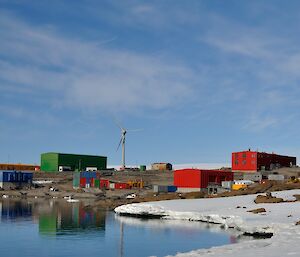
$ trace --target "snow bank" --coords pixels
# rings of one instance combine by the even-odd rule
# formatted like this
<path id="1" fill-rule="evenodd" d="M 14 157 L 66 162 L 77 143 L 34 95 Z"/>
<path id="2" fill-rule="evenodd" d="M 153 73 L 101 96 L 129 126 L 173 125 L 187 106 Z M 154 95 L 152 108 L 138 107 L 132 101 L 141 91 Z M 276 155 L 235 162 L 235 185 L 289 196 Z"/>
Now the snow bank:
<path id="1" fill-rule="evenodd" d="M 180 169 L 190 168 L 207 169 L 219 169 L 223 167 L 231 167 L 231 163 L 188 163 L 184 164 L 172 164 L 173 170 Z M 107 167 L 110 168 L 120 169 L 120 165 L 111 165 Z M 128 167 L 137 167 L 137 165 L 125 165 Z M 151 165 L 147 165 L 147 169 L 151 170 Z"/>
<path id="2" fill-rule="evenodd" d="M 223 167 L 231 167 L 231 163 L 189 163 L 187 164 L 173 164 L 173 168 L 174 170 L 179 169 L 191 168 L 204 169 L 219 169 Z"/>
<path id="3" fill-rule="evenodd" d="M 259 240 L 253 240 L 232 245 L 194 251 L 189 253 L 178 254 L 177 256 L 187 256 L 191 257 L 198 256 L 233 256 L 242 252 L 244 257 L 251 256 L 275 256 L 300 255 L 300 246 L 298 242 L 300 238 L 300 226 L 295 226 L 295 224 L 300 218 L 300 202 L 296 202 L 269 204 L 255 204 L 254 200 L 257 195 L 246 195 L 233 197 L 206 199 L 200 199 L 178 200 L 144 203 L 124 205 L 116 208 L 115 212 L 119 214 L 128 215 L 148 215 L 161 217 L 165 219 L 181 220 L 200 221 L 219 224 L 225 228 L 233 228 L 242 233 L 274 233 L 273 237 L 269 239 Z M 273 195 L 288 200 L 294 200 L 293 194 L 300 194 L 300 190 L 290 190 L 288 191 L 274 192 Z M 255 214 L 246 211 L 259 208 L 265 208 L 267 213 Z"/>

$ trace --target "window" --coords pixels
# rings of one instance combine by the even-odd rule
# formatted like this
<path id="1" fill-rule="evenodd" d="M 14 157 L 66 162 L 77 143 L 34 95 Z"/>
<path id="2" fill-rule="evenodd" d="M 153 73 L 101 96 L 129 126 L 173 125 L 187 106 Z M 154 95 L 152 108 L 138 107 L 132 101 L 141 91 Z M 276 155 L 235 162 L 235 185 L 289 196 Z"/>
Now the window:
<path id="1" fill-rule="evenodd" d="M 242 163 L 244 165 L 246 165 L 246 160 L 243 160 Z"/>

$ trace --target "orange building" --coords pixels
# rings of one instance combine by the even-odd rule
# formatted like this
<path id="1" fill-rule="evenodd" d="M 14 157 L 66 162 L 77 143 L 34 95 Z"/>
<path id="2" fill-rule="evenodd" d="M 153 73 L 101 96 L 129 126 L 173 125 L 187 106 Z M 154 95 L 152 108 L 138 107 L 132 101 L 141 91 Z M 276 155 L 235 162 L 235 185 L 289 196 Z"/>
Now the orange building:
<path id="1" fill-rule="evenodd" d="M 38 171 L 40 170 L 40 166 L 39 165 L 23 164 L 6 164 L 0 163 L 0 170 L 12 170 L 29 171 Z"/>

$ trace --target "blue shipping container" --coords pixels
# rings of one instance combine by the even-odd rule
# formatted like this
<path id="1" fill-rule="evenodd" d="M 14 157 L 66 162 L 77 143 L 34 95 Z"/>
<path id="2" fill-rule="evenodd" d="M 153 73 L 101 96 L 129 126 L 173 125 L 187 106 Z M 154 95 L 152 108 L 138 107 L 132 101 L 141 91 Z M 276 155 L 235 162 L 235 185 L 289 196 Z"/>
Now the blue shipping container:
<path id="1" fill-rule="evenodd" d="M 175 186 L 168 186 L 168 192 L 176 192 L 177 191 L 177 187 Z"/>
<path id="2" fill-rule="evenodd" d="M 92 180 L 92 178 L 86 178 L 86 184 L 91 184 Z"/>
<path id="3" fill-rule="evenodd" d="M 84 172 L 80 172 L 80 178 L 96 178 L 96 174 L 98 174 L 96 172 L 86 171 L 82 171 Z"/>
<path id="4" fill-rule="evenodd" d="M 26 183 L 32 183 L 33 177 L 33 173 L 27 172 L 21 172 L 20 174 L 21 176 L 21 180 L 19 181 Z"/>
<path id="5" fill-rule="evenodd" d="M 14 171 L 4 171 L 3 174 L 3 178 L 2 182 L 17 182 L 18 180 L 17 173 Z"/>
<path id="6" fill-rule="evenodd" d="M 0 182 L 9 182 L 13 183 L 20 182 L 31 183 L 33 178 L 33 173 L 29 172 L 25 172 L 9 171 L 0 171 Z"/>
<path id="7" fill-rule="evenodd" d="M 8 175 L 9 173 L 12 174 L 15 172 L 11 171 L 2 170 L 0 173 L 0 182 L 8 182 Z"/>

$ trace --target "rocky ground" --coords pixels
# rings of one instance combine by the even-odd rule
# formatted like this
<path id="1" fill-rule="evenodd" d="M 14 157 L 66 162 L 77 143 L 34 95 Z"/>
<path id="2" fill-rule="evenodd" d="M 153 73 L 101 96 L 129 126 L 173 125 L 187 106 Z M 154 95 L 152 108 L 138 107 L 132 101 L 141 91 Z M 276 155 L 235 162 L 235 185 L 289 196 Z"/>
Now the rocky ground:
<path id="1" fill-rule="evenodd" d="M 188 193 L 163 193 L 157 194 L 153 193 L 152 186 L 156 184 L 163 185 L 173 185 L 173 171 L 148 171 L 144 172 L 136 171 L 129 171 L 127 172 L 118 172 L 112 176 L 107 176 L 105 178 L 115 182 L 125 182 L 138 180 L 142 180 L 146 186 L 143 189 L 135 188 L 128 190 L 121 189 L 119 190 L 104 190 L 89 188 L 91 189 L 73 189 L 72 184 L 73 177 L 72 173 L 67 172 L 59 173 L 50 173 L 38 172 L 34 173 L 34 181 L 53 181 L 49 184 L 44 184 L 34 188 L 27 188 L 16 190 L 6 190 L 0 191 L 0 196 L 7 196 L 17 198 L 62 198 L 66 196 L 70 196 L 76 199 L 89 199 L 93 200 L 93 204 L 89 205 L 88 208 L 107 209 L 111 210 L 120 205 L 132 203 L 179 199 L 213 198 L 262 193 L 285 190 L 296 189 L 300 188 L 300 183 L 292 183 L 271 181 L 267 181 L 263 184 L 259 184 L 257 183 L 248 188 L 243 190 L 233 191 L 211 196 L 200 192 Z M 134 199 L 126 199 L 126 195 L 134 193 L 138 196 Z M 293 174 L 297 173 L 300 170 L 292 171 L 287 169 L 283 171 Z M 51 187 L 55 188 L 56 191 L 50 191 Z"/>

